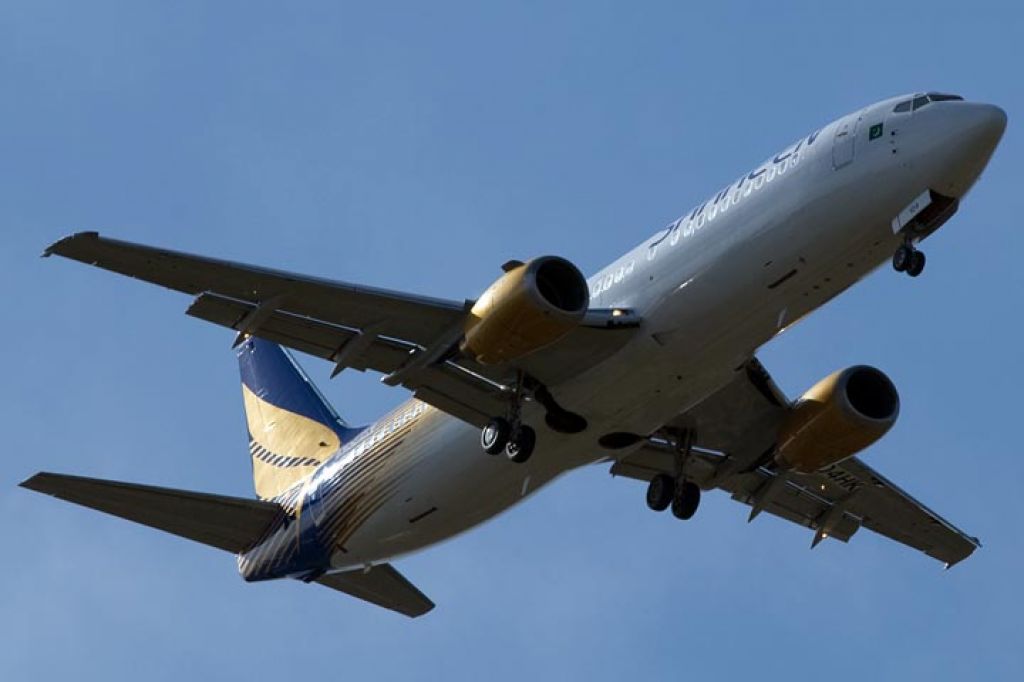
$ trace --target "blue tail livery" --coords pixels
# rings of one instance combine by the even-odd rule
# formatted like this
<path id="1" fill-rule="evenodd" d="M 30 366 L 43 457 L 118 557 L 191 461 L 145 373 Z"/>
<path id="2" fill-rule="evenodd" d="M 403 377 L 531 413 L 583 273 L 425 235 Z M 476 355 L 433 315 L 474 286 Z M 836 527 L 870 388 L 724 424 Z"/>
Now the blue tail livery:
<path id="1" fill-rule="evenodd" d="M 272 342 L 253 337 L 248 339 L 237 349 L 247 425 L 255 491 L 261 499 L 272 499 L 308 476 L 328 458 L 362 430 L 349 427 L 339 416 L 288 352 Z"/>

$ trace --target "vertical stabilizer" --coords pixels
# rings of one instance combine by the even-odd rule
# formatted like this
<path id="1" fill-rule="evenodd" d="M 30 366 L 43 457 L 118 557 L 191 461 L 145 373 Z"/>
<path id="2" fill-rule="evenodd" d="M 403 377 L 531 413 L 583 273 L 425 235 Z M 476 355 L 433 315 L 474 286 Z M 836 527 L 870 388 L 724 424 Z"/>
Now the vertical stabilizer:
<path id="1" fill-rule="evenodd" d="M 359 431 L 345 424 L 290 355 L 277 344 L 253 337 L 246 340 L 238 349 L 238 354 L 256 495 L 263 499 L 273 498 L 312 473 L 324 461 Z"/>

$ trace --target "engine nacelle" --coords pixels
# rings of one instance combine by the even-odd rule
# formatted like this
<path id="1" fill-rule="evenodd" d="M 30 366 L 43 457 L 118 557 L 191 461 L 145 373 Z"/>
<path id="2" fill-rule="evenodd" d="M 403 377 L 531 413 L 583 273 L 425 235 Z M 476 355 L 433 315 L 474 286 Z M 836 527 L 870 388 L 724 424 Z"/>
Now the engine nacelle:
<path id="1" fill-rule="evenodd" d="M 854 455 L 875 442 L 889 430 L 896 421 L 899 411 L 899 398 L 895 387 L 889 378 L 879 370 L 868 366 L 854 366 L 834 373 L 820 381 L 804 394 L 796 404 L 780 430 L 775 460 L 780 466 L 802 473 L 811 473 Z"/>
<path id="2" fill-rule="evenodd" d="M 589 306 L 589 289 L 585 278 L 572 263 L 559 257 L 544 256 L 523 264 L 514 264 L 486 290 L 472 308 L 465 327 L 461 350 L 482 364 L 495 364 L 515 359 L 555 342 L 580 324 Z"/>

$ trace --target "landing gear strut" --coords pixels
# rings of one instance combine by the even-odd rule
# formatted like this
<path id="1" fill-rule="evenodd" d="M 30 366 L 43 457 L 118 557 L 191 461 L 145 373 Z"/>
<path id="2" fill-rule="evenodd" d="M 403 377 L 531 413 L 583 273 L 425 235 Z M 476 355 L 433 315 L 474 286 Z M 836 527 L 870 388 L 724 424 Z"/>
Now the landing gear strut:
<path id="1" fill-rule="evenodd" d="M 493 417 L 481 431 L 480 440 L 482 449 L 488 454 L 495 455 L 503 451 L 508 459 L 517 463 L 526 462 L 532 454 L 536 443 L 536 433 L 533 428 L 521 422 L 521 411 L 523 399 L 523 378 L 521 374 L 509 405 L 508 418 L 500 417 Z"/>
<path id="2" fill-rule="evenodd" d="M 676 439 L 674 476 L 662 473 L 652 478 L 649 484 L 646 497 L 648 507 L 655 511 L 663 511 L 670 506 L 674 516 L 682 520 L 687 520 L 693 517 L 700 503 L 701 489 L 697 484 L 684 478 L 684 468 L 692 447 L 692 430 L 683 430 Z"/>
<path id="3" fill-rule="evenodd" d="M 897 272 L 905 272 L 912 277 L 916 277 L 920 275 L 925 267 L 926 259 L 924 253 L 916 249 L 912 243 L 908 240 L 895 251 L 892 261 L 893 267 Z"/>

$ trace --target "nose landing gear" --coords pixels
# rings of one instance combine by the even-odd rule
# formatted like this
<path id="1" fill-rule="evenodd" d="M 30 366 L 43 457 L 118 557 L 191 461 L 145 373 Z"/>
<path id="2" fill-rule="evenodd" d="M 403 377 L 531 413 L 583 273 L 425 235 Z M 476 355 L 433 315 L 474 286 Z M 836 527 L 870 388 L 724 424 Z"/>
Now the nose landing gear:
<path id="1" fill-rule="evenodd" d="M 892 260 L 893 268 L 898 272 L 905 272 L 911 277 L 917 277 L 922 273 L 925 266 L 926 260 L 924 253 L 918 250 L 908 241 L 899 247 L 895 252 Z"/>

